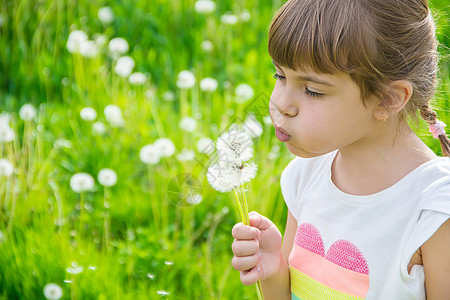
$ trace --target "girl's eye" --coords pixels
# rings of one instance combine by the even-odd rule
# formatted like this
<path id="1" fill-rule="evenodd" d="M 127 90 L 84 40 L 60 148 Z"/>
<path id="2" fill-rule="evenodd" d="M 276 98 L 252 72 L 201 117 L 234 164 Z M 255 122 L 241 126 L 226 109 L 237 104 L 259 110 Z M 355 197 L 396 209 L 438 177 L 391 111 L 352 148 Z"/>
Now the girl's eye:
<path id="1" fill-rule="evenodd" d="M 309 96 L 318 98 L 321 97 L 325 96 L 325 94 L 314 92 L 310 90 L 306 87 L 305 88 L 305 94 Z"/>
<path id="2" fill-rule="evenodd" d="M 285 79 L 285 77 L 280 75 L 276 73 L 273 75 L 273 78 L 283 80 Z"/>

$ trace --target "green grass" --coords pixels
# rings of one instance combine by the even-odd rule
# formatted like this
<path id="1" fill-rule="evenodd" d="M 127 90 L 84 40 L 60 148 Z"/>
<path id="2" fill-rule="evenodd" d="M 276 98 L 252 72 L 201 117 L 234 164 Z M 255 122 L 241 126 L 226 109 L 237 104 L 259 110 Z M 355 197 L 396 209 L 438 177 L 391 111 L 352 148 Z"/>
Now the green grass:
<path id="1" fill-rule="evenodd" d="M 0 110 L 11 113 L 11 126 L 17 135 L 15 141 L 0 145 L 0 157 L 6 157 L 16 166 L 16 173 L 7 179 L 0 177 L 0 230 L 5 234 L 0 246 L 0 299 L 44 299 L 43 287 L 52 281 L 63 287 L 64 299 L 243 299 L 256 297 L 255 288 L 241 285 L 238 272 L 231 268 L 231 228 L 240 218 L 233 205 L 233 195 L 217 193 L 206 182 L 206 158 L 196 151 L 196 160 L 181 163 L 174 157 L 163 158 L 157 166 L 147 166 L 139 160 L 139 149 L 161 137 L 170 137 L 174 142 L 178 153 L 184 148 L 194 149 L 199 137 L 215 138 L 233 122 L 245 117 L 245 105 L 234 103 L 234 88 L 241 83 L 249 83 L 263 101 L 269 96 L 274 83 L 272 76 L 274 70 L 267 52 L 267 31 L 272 16 L 283 1 L 217 1 L 216 11 L 210 16 L 195 14 L 193 1 L 119 1 L 113 2 L 79 0 L 52 1 L 2 0 L 0 6 L 3 23 L 0 29 Z M 255 141 L 255 161 L 259 167 L 258 175 L 247 187 L 250 208 L 269 216 L 283 231 L 286 211 L 279 187 L 280 173 L 292 157 L 284 147 L 279 150 L 270 125 L 264 125 L 263 135 Z M 92 60 L 68 53 L 66 43 L 72 29 L 82 29 L 92 38 L 95 33 L 105 34 L 108 38 L 124 37 L 131 47 L 128 53 L 136 62 L 134 70 L 150 74 L 150 78 L 143 87 L 134 87 L 113 72 L 114 63 L 105 52 Z M 438 22 L 441 59 L 440 68 L 440 86 L 434 102 L 441 119 L 449 124 L 449 8 L 447 1 L 431 1 L 440 16 Z M 191 173 L 201 182 L 203 201 L 196 206 L 182 207 L 175 205 L 167 193 L 170 181 L 180 173 Z M 70 190 L 69 181 L 73 173 L 86 172 L 96 177 L 101 168 L 111 168 L 118 173 L 118 183 L 107 191 L 96 181 L 95 190 L 81 195 Z M 92 135 L 91 124 L 81 119 L 79 113 L 84 106 L 92 106 L 98 112 L 98 119 L 107 125 L 106 135 Z M 103 114 L 104 107 L 110 104 L 121 106 L 126 124 L 121 128 L 110 127 Z M 220 23 L 220 16 L 228 10 L 238 14 L 245 9 L 251 13 L 251 21 L 230 26 Z M 183 93 L 176 87 L 177 73 L 190 69 L 198 80 L 193 89 Z M 24 103 L 32 103 L 39 108 L 36 120 L 24 122 L 16 114 Z M 194 116 L 201 113 L 196 132 L 188 133 L 179 129 L 178 124 L 182 116 Z M 97 10 L 106 4 L 112 7 L 116 18 L 111 25 L 103 26 L 97 17 Z M 210 95 L 199 90 L 198 83 L 203 77 L 213 77 L 219 81 L 219 89 Z M 439 152 L 439 146 L 422 125 L 419 132 L 432 149 Z M 204 53 L 200 45 L 204 39 L 211 40 L 216 48 L 210 53 Z M 85 268 L 80 274 L 72 275 L 66 271 L 74 261 Z M 78 206 L 82 197 L 89 209 L 84 208 L 81 231 Z M 174 91 L 177 101 L 167 102 L 161 98 L 166 91 Z M 105 242 L 105 222 L 110 217 L 110 242 Z M 60 139 L 71 141 L 71 148 L 54 145 Z M 109 195 L 110 209 L 103 207 L 105 193 Z M 157 295 L 158 289 L 170 292 L 168 296 Z M 144 96 L 149 89 L 154 90 L 154 97 Z M 188 104 L 183 110 L 179 102 Z M 227 80 L 231 87 L 223 86 Z"/>

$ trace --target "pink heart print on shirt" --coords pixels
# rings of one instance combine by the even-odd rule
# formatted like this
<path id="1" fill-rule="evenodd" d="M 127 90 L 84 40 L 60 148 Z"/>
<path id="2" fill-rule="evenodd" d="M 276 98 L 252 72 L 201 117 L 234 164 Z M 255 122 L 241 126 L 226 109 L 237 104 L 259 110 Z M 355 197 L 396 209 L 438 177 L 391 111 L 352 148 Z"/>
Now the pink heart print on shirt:
<path id="1" fill-rule="evenodd" d="M 363 299 L 367 294 L 369 286 L 369 267 L 362 253 L 355 245 L 348 241 L 341 239 L 334 242 L 326 253 L 321 235 L 317 228 L 313 225 L 308 223 L 303 223 L 298 227 L 293 248 L 289 258 L 289 262 L 291 269 L 291 283 L 292 299 Z"/>

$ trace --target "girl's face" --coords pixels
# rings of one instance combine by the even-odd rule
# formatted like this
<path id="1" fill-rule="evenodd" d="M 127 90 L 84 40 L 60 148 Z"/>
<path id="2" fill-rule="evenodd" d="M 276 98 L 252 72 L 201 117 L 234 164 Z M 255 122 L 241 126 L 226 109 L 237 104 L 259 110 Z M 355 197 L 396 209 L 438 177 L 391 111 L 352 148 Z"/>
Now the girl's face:
<path id="1" fill-rule="evenodd" d="M 373 115 L 375 108 L 374 101 L 368 101 L 365 107 L 363 103 L 359 87 L 351 78 L 349 74 L 344 73 L 332 74 L 318 74 L 309 70 L 303 71 L 283 68 L 275 64 L 277 80 L 269 104 L 271 118 L 276 130 L 277 137 L 286 144 L 288 148 L 294 155 L 302 157 L 315 157 L 345 147 L 362 145 L 370 141 L 373 136 L 376 120 Z"/>

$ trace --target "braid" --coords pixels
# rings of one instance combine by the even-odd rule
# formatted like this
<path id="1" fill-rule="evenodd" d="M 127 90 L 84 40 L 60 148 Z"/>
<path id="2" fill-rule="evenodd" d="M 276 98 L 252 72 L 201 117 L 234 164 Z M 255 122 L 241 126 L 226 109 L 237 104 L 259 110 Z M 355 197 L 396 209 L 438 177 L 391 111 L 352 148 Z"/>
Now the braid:
<path id="1" fill-rule="evenodd" d="M 436 124 L 437 120 L 437 115 L 435 111 L 427 105 L 424 105 L 420 107 L 420 111 L 421 117 L 431 125 L 432 125 Z M 444 134 L 440 134 L 438 137 L 440 142 L 443 156 L 450 157 L 450 140 L 445 133 Z"/>

